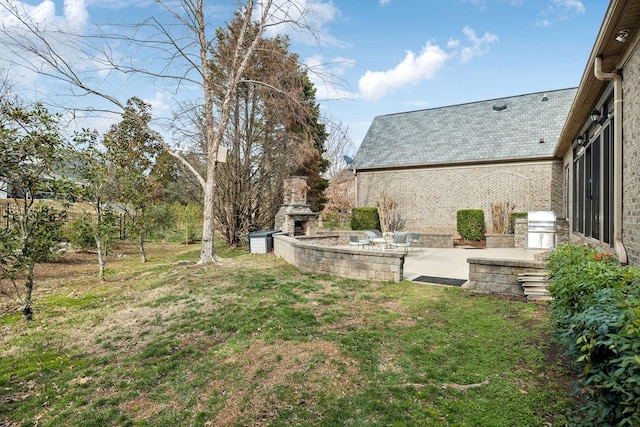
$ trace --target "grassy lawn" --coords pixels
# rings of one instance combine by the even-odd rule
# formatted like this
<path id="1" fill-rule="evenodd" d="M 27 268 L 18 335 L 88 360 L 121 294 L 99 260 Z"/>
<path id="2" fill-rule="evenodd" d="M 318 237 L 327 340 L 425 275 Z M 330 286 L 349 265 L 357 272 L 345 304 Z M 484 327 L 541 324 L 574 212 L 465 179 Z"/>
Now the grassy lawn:
<path id="1" fill-rule="evenodd" d="M 92 256 L 72 253 L 59 263 L 39 268 L 32 323 L 23 322 L 9 300 L 0 299 L 0 425 L 105 426 L 145 425 L 154 426 L 201 425 L 210 426 L 284 425 L 363 426 L 541 426 L 563 422 L 565 409 L 572 404 L 568 372 L 547 337 L 550 330 L 546 306 L 494 297 L 468 295 L 459 289 L 411 283 L 376 283 L 301 273 L 274 256 L 221 251 L 222 263 L 195 268 L 199 248 L 195 246 L 150 244 L 148 264 L 140 264 L 134 248 L 118 248 L 122 253 L 107 260 L 111 273 L 103 284 L 94 280 L 97 270 Z"/>

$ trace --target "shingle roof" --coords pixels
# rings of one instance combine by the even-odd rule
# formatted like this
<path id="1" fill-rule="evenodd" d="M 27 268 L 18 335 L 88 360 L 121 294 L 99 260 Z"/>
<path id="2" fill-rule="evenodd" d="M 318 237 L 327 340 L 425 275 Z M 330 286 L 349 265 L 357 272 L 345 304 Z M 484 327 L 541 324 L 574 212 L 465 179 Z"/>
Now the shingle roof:
<path id="1" fill-rule="evenodd" d="M 522 158 L 552 157 L 559 136 L 576 92 L 576 88 L 571 88 L 456 105 L 380 116 L 375 117 L 350 167 L 358 169 L 381 168 L 441 164 L 479 161 L 483 162 Z"/>

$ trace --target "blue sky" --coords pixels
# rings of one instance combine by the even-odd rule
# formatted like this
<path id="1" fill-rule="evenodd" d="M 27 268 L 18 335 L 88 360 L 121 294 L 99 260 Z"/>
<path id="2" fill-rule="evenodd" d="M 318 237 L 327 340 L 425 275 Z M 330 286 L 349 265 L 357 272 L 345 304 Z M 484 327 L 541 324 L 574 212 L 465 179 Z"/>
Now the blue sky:
<path id="1" fill-rule="evenodd" d="M 315 37 L 284 27 L 274 27 L 274 31 L 290 34 L 292 42 L 291 48 L 309 68 L 318 91 L 317 98 L 326 117 L 347 125 L 356 146 L 360 143 L 374 116 L 577 86 L 607 7 L 607 1 L 549 0 L 332 0 L 277 0 L 309 10 L 307 20 L 316 27 Z M 167 20 L 167 15 L 151 0 L 57 0 L 29 1 L 24 2 L 29 12 L 44 22 L 57 22 L 84 31 L 96 24 L 138 22 L 150 17 Z M 152 103 L 157 115 L 170 110 L 171 89 L 121 81 L 113 89 L 123 99 L 136 95 Z M 214 26 L 218 26 L 230 18 L 237 4 L 234 0 L 211 0 L 206 2 Z M 37 97 L 49 92 L 47 82 L 36 76 L 22 76 L 18 79 L 23 91 Z M 109 121 L 92 125 L 104 132 Z M 16 0 L 0 0 L 0 4 L 8 2 L 18 4 Z M 6 17 L 0 9 L 0 17 L 6 22 Z"/>

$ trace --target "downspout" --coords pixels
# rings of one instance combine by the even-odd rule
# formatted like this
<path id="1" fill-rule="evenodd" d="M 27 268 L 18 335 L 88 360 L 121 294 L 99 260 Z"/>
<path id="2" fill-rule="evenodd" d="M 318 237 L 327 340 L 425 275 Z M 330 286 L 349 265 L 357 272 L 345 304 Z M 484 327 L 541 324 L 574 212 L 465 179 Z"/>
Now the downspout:
<path id="1" fill-rule="evenodd" d="M 354 167 L 353 171 L 354 175 L 354 193 L 355 201 L 354 205 L 357 209 L 358 205 L 358 178 L 357 171 Z"/>
<path id="2" fill-rule="evenodd" d="M 614 167 L 615 174 L 614 177 L 614 248 L 621 264 L 626 265 L 628 262 L 627 253 L 622 240 L 622 165 L 622 106 L 623 102 L 622 89 L 622 77 L 617 73 L 606 73 L 602 71 L 602 56 L 596 56 L 594 64 L 594 75 L 596 79 L 603 81 L 613 81 L 614 85 Z"/>

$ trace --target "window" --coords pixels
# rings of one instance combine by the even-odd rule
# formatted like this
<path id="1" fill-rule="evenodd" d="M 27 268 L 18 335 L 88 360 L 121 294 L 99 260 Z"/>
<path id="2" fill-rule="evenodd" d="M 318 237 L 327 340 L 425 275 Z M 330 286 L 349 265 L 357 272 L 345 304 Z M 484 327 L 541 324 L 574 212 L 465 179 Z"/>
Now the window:
<path id="1" fill-rule="evenodd" d="M 586 237 L 611 245 L 613 241 L 614 189 L 613 144 L 613 125 L 614 119 L 609 101 L 600 107 L 605 121 L 600 125 L 593 125 L 585 135 L 585 142 L 584 147 L 576 146 L 573 152 L 573 217 L 572 228 L 573 232 L 582 234 Z"/>
<path id="2" fill-rule="evenodd" d="M 564 191 L 565 198 L 564 203 L 565 201 L 565 217 L 568 221 L 569 219 L 570 205 L 569 200 L 570 200 L 569 196 L 570 188 L 570 169 L 568 165 L 566 168 L 565 166 L 565 193 Z"/>
<path id="3" fill-rule="evenodd" d="M 574 149 L 574 183 L 573 190 L 574 188 L 573 199 L 573 229 L 577 232 L 584 232 L 584 154 L 584 148 L 579 146 Z"/>

